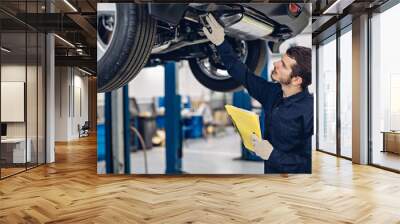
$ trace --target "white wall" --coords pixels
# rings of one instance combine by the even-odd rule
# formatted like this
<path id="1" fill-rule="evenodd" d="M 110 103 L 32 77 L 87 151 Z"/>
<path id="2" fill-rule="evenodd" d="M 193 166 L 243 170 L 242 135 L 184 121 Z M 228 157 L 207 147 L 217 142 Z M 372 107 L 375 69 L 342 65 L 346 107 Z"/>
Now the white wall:
<path id="1" fill-rule="evenodd" d="M 198 99 L 207 95 L 210 94 L 211 91 L 198 82 L 191 71 L 191 70 L 187 61 L 183 61 L 183 62 L 178 64 L 179 78 L 179 91 L 182 96 L 190 96 L 191 99 Z"/>
<path id="2" fill-rule="evenodd" d="M 26 70 L 25 64 L 23 65 L 15 64 L 1 65 L 1 81 L 12 81 L 25 82 Z M 25 129 L 26 125 L 25 122 L 11 122 L 7 123 L 7 136 L 10 137 L 25 137 Z M 7 108 L 1 108 L 1 110 L 7 110 Z"/>
<path id="3" fill-rule="evenodd" d="M 78 130 L 77 128 L 78 124 L 82 126 L 88 119 L 88 80 L 87 76 L 80 76 L 84 74 L 82 73 L 81 73 L 77 70 L 75 70 L 74 81 L 75 90 L 73 94 L 75 94 L 75 96 L 71 96 L 74 98 L 75 107 L 74 105 L 75 112 L 72 121 L 72 125 L 71 123 L 72 130 L 71 134 L 73 138 L 77 138 L 79 135 Z M 81 94 L 80 98 L 81 114 L 79 110 L 79 109 L 78 94 Z M 80 93 L 78 93 L 78 90 L 80 90 Z M 75 72 L 79 72 L 78 74 Z"/>
<path id="4" fill-rule="evenodd" d="M 69 72 L 67 67 L 56 67 L 55 70 L 55 141 L 66 141 L 68 138 L 68 130 L 67 117 L 69 116 L 68 111 L 68 102 L 69 98 L 68 93 L 69 79 L 69 75 L 65 75 Z"/>
<path id="5" fill-rule="evenodd" d="M 23 65 L 14 64 L 14 65 L 9 64 L 7 65 L 2 65 L 1 68 L 1 72 L 2 78 L 1 76 L 1 81 L 20 81 L 25 82 L 26 69 L 25 64 Z"/>
<path id="6" fill-rule="evenodd" d="M 55 98 L 55 124 L 56 128 L 55 137 L 55 141 L 67 141 L 79 138 L 78 128 L 78 124 L 83 125 L 85 121 L 88 121 L 88 78 L 82 75 L 85 75 L 75 68 L 69 67 L 56 67 Z M 81 105 L 82 113 L 79 110 L 79 105 Z M 81 95 L 80 99 L 82 103 L 79 103 L 79 94 Z"/>
<path id="7" fill-rule="evenodd" d="M 160 96 L 164 96 L 165 92 L 164 87 L 164 66 L 155 66 L 157 67 L 144 68 L 129 84 L 129 97 L 135 97 L 138 102 L 147 102 L 151 101 L 153 97 Z M 178 79 L 178 92 L 183 96 L 190 96 L 191 99 L 197 99 L 211 92 L 210 90 L 201 85 L 195 78 L 192 73 L 187 62 L 183 61 L 184 62 L 177 63 Z"/>
<path id="8" fill-rule="evenodd" d="M 33 161 L 36 161 L 37 152 L 39 155 L 39 164 L 44 162 L 45 145 L 44 138 L 45 131 L 44 128 L 45 123 L 44 108 L 44 97 L 45 90 L 43 89 L 44 85 L 44 75 L 41 66 L 36 66 L 14 63 L 10 64 L 4 64 L 1 66 L 2 82 L 23 82 L 26 86 L 26 100 L 24 94 L 25 92 L 24 86 L 20 89 L 18 94 L 22 94 L 21 100 L 19 108 L 5 107 L 1 107 L 2 113 L 19 113 L 22 120 L 21 122 L 7 122 L 7 137 L 11 138 L 15 137 L 19 138 L 27 136 L 31 143 L 30 148 L 31 148 Z M 2 98 L 7 97 L 11 99 L 13 98 L 8 96 L 4 89 L 2 89 Z M 26 111 L 26 119 L 23 117 Z M 12 110 L 19 110 L 17 112 Z M 51 162 L 50 158 L 48 161 Z M 13 102 L 17 104 L 18 102 Z"/>
<path id="9" fill-rule="evenodd" d="M 143 68 L 137 75 L 129 84 L 129 97 L 135 97 L 137 100 L 137 102 L 141 102 L 146 101 L 146 102 L 151 101 L 152 97 L 159 96 L 164 96 L 164 66 L 157 66 L 155 67 Z"/>

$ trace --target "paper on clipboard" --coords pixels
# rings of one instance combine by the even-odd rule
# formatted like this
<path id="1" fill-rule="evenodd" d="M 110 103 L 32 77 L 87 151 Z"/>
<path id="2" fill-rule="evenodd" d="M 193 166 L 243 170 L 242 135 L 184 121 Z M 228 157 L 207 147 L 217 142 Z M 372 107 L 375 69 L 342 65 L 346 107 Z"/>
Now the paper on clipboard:
<path id="1" fill-rule="evenodd" d="M 251 141 L 251 134 L 255 133 L 257 137 L 261 139 L 261 132 L 259 120 L 259 116 L 253 112 L 229 105 L 225 105 L 225 107 L 232 120 L 242 139 L 244 146 L 248 149 L 252 151 L 254 151 L 254 149 L 253 145 Z"/>

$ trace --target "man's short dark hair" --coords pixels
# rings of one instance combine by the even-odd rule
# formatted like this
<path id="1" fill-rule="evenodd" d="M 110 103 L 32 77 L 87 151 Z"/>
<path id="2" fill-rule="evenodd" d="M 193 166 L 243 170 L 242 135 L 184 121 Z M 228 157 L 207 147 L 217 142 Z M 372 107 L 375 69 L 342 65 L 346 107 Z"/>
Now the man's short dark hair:
<path id="1" fill-rule="evenodd" d="M 288 56 L 296 61 L 296 64 L 292 66 L 292 77 L 298 76 L 302 78 L 302 83 L 301 85 L 302 89 L 306 89 L 308 85 L 310 85 L 312 81 L 311 67 L 312 53 L 311 49 L 306 47 L 298 46 L 294 46 L 289 48 L 286 52 Z"/>

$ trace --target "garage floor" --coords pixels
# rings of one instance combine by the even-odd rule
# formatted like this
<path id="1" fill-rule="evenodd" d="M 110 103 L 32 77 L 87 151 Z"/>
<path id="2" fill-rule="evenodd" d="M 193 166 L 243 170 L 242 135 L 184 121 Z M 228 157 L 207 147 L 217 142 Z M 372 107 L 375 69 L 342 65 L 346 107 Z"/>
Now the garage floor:
<path id="1" fill-rule="evenodd" d="M 216 137 L 210 137 L 207 139 L 189 139 L 184 142 L 183 151 L 183 171 L 192 174 L 262 174 L 263 172 L 264 166 L 262 161 L 246 161 L 238 159 L 241 155 L 240 140 L 239 134 L 235 133 L 233 128 L 227 128 L 226 132 Z M 154 174 L 165 174 L 165 147 L 156 147 L 148 151 L 148 165 L 149 173 Z M 139 174 L 144 174 L 144 155 L 142 151 L 132 153 L 131 162 L 132 160 L 132 173 Z"/>

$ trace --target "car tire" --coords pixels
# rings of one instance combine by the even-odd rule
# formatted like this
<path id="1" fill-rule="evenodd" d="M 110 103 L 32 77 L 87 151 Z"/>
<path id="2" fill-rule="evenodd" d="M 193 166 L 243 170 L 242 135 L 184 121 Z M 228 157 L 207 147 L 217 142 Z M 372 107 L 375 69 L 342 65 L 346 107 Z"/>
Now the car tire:
<path id="1" fill-rule="evenodd" d="M 217 79 L 210 76 L 204 73 L 199 64 L 199 59 L 190 59 L 189 64 L 192 72 L 195 77 L 201 84 L 210 89 L 215 91 L 224 92 L 229 92 L 238 90 L 243 88 L 240 83 L 235 80 L 230 76 L 224 79 Z M 265 62 L 267 49 L 265 41 L 261 40 L 255 40 L 251 41 L 247 41 L 248 51 L 247 57 L 245 63 L 251 72 L 252 71 L 255 75 L 260 75 L 265 65 Z"/>
<path id="2" fill-rule="evenodd" d="M 115 15 L 116 21 L 112 39 L 108 45 L 107 49 L 101 57 L 97 59 L 97 69 L 98 73 L 97 82 L 98 92 L 108 92 L 119 88 L 125 85 L 136 76 L 145 65 L 151 53 L 156 34 L 156 21 L 148 14 L 147 5 L 142 4 L 124 3 L 119 3 L 115 5 L 116 12 Z"/>

